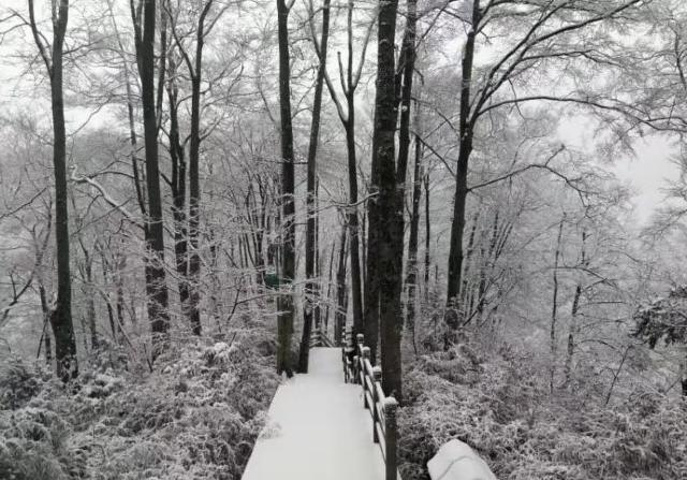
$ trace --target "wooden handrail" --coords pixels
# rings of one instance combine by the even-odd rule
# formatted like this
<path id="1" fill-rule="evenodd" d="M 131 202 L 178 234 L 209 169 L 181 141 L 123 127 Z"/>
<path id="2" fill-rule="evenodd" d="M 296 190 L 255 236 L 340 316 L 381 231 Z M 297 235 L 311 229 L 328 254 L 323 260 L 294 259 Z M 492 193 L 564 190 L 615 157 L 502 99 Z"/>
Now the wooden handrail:
<path id="1" fill-rule="evenodd" d="M 397 448 L 398 434 L 396 416 L 398 403 L 394 397 L 385 395 L 381 384 L 382 372 L 380 367 L 372 365 L 370 361 L 370 348 L 364 345 L 364 337 L 361 333 L 357 335 L 354 342 L 352 330 L 349 326 L 344 333 L 345 342 L 342 348 L 342 359 L 345 383 L 355 383 L 360 384 L 363 390 L 363 405 L 370 413 L 372 421 L 372 433 L 373 441 L 379 445 L 385 464 L 385 480 L 401 480 L 398 470 Z"/>
<path id="2" fill-rule="evenodd" d="M 312 349 L 312 347 L 335 347 L 334 343 L 324 331 L 320 327 L 311 333 L 309 345 Z"/>

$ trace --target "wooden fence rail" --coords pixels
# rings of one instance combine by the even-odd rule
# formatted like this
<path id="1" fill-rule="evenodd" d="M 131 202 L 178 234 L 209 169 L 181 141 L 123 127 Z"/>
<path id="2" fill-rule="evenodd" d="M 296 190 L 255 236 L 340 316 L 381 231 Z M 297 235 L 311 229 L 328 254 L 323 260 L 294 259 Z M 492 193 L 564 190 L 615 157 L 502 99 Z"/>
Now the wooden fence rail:
<path id="1" fill-rule="evenodd" d="M 344 378 L 347 383 L 356 383 L 361 385 L 363 392 L 363 405 L 370 413 L 372 421 L 372 433 L 373 441 L 379 445 L 385 462 L 386 480 L 401 480 L 398 470 L 397 450 L 398 434 L 396 416 L 398 404 L 394 397 L 385 395 L 381 385 L 382 371 L 380 367 L 371 365 L 370 358 L 370 348 L 364 345 L 364 335 L 358 334 L 354 342 L 351 326 L 345 329 L 345 342 L 342 348 L 342 360 L 344 371 Z"/>
<path id="2" fill-rule="evenodd" d="M 334 343 L 324 331 L 320 327 L 311 333 L 309 345 L 311 347 L 335 347 Z"/>

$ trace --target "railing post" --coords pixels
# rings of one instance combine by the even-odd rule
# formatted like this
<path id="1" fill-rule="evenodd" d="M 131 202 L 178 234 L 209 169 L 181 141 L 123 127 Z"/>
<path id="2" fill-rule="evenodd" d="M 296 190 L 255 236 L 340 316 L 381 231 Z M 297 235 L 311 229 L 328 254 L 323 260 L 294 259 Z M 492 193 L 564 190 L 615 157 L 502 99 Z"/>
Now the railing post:
<path id="1" fill-rule="evenodd" d="M 344 333 L 343 338 L 343 344 L 342 348 L 343 350 L 344 372 L 345 382 L 350 384 L 352 374 L 354 374 L 355 368 L 354 360 L 355 348 L 352 333 L 352 327 L 343 325 L 341 327 Z M 349 359 L 351 363 L 351 368 L 349 371 L 348 363 Z"/>
<path id="2" fill-rule="evenodd" d="M 373 380 L 373 385 L 372 394 L 373 406 L 372 404 L 373 412 L 373 443 L 379 443 L 379 439 L 376 426 L 380 423 L 379 412 L 377 406 L 381 400 L 378 395 L 377 383 L 381 381 L 382 372 L 380 367 L 376 366 L 372 368 Z"/>
<path id="3" fill-rule="evenodd" d="M 365 368 L 365 360 L 369 361 L 370 357 L 370 347 L 362 347 L 362 358 L 360 368 L 361 366 L 361 375 L 360 375 L 363 391 L 364 408 L 368 409 L 371 407 L 368 403 L 366 392 L 367 392 L 367 383 L 365 380 L 366 375 Z"/>
<path id="4" fill-rule="evenodd" d="M 387 397 L 384 402 L 384 407 L 386 446 L 386 480 L 397 480 L 397 441 L 398 439 L 396 414 L 398 405 L 397 401 L 392 397 Z"/>
<path id="5" fill-rule="evenodd" d="M 356 337 L 356 341 L 358 348 L 359 348 L 361 352 L 364 345 L 364 335 L 362 334 L 357 334 Z"/>
<path id="6" fill-rule="evenodd" d="M 356 341 L 357 344 L 356 349 L 356 358 L 354 366 L 354 372 L 356 380 L 356 383 L 360 382 L 360 365 L 362 357 L 362 351 L 364 344 L 364 334 L 356 334 Z"/>

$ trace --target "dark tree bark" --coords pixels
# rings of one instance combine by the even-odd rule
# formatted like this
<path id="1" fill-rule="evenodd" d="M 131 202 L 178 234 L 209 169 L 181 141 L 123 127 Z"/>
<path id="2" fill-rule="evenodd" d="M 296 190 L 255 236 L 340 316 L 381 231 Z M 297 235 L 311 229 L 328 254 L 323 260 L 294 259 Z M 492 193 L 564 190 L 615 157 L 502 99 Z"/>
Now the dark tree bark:
<path id="1" fill-rule="evenodd" d="M 46 363 L 50 368 L 52 365 L 52 349 L 50 333 L 46 328 L 48 322 L 50 322 L 51 314 L 51 310 L 47 298 L 47 293 L 43 284 L 42 280 L 39 279 L 39 294 L 44 322 L 43 325 L 42 336 L 45 353 L 45 359 Z"/>
<path id="2" fill-rule="evenodd" d="M 367 344 L 370 348 L 370 359 L 373 364 L 377 364 L 377 348 L 379 341 L 380 276 L 379 269 L 380 226 L 379 207 L 379 164 L 377 152 L 377 133 L 375 128 L 373 140 L 373 148 L 371 164 L 370 187 L 370 194 L 367 203 L 367 218 L 368 224 L 366 273 L 365 286 L 364 321 L 364 336 Z M 375 126 L 377 123 L 375 111 Z"/>
<path id="3" fill-rule="evenodd" d="M 379 215 L 377 223 L 378 231 L 377 251 L 368 250 L 368 258 L 377 255 L 379 259 L 379 279 L 379 309 L 380 315 L 382 384 L 385 392 L 402 401 L 402 373 L 400 344 L 402 323 L 401 304 L 403 242 L 402 217 L 403 213 L 398 207 L 402 202 L 397 182 L 395 156 L 396 103 L 395 86 L 395 62 L 394 43 L 396 27 L 397 0 L 380 3 L 378 22 L 378 65 L 376 89 L 375 122 L 375 136 L 378 167 Z"/>
<path id="4" fill-rule="evenodd" d="M 401 86 L 399 139 L 397 173 L 397 182 L 401 190 L 400 194 L 401 199 L 405 199 L 405 186 L 411 139 L 410 130 L 412 90 L 416 53 L 415 43 L 417 18 L 417 0 L 407 0 L 407 23 L 402 44 L 401 65 L 402 69 L 399 76 Z"/>
<path id="5" fill-rule="evenodd" d="M 582 280 L 579 280 L 576 286 L 571 309 L 571 319 L 567 342 L 567 354 L 564 369 L 564 379 L 565 385 L 568 389 L 571 384 L 573 365 L 573 360 L 576 346 L 577 336 L 579 333 L 579 321 L 578 317 L 580 308 L 580 303 L 583 291 Z M 583 230 L 581 239 L 582 241 L 580 266 L 584 269 L 588 268 L 589 264 L 586 253 L 586 245 L 587 233 Z"/>
<path id="6" fill-rule="evenodd" d="M 416 49 L 415 41 L 417 18 L 417 0 L 407 0 L 407 22 L 403 40 L 401 59 L 401 108 L 399 134 L 399 147 L 397 171 L 397 183 L 399 187 L 398 198 L 399 202 L 397 207 L 400 211 L 404 212 L 408 160 L 410 152 L 411 137 L 410 130 L 413 79 L 415 67 Z M 411 229 L 409 243 L 407 276 L 408 294 L 408 299 L 406 323 L 415 351 L 415 334 L 414 327 L 415 307 L 414 303 L 416 276 L 416 258 L 418 241 L 419 197 L 421 191 L 418 178 L 420 169 L 421 145 L 417 137 L 414 166 L 413 209 L 413 218 L 411 218 Z M 402 212 L 399 218 L 400 224 L 398 228 L 403 239 L 404 220 Z M 403 242 L 401 238 L 401 250 L 403 247 Z"/>
<path id="7" fill-rule="evenodd" d="M 333 284 L 333 271 L 335 251 L 335 243 L 331 248 L 329 259 L 329 267 L 327 287 L 326 300 L 326 307 L 324 317 L 324 323 L 327 324 L 329 323 L 329 319 L 331 299 L 331 288 Z M 341 346 L 342 340 L 342 332 L 340 328 L 335 323 L 334 332 L 334 336 L 335 342 L 337 346 Z"/>
<path id="8" fill-rule="evenodd" d="M 172 212 L 174 221 L 174 242 L 175 262 L 178 279 L 179 301 L 182 311 L 186 314 L 188 307 L 190 286 L 188 276 L 188 235 L 186 209 L 187 177 L 187 168 L 185 156 L 185 150 L 180 137 L 178 114 L 178 87 L 176 81 L 176 61 L 171 54 L 168 58 L 170 75 L 167 87 L 170 123 L 169 128 L 169 151 L 172 169 L 170 183 L 172 194 L 173 208 Z"/>
<path id="9" fill-rule="evenodd" d="M 302 336 L 299 353 L 298 372 L 308 373 L 309 345 L 315 311 L 318 300 L 319 283 L 315 280 L 316 272 L 317 244 L 317 167 L 317 152 L 319 140 L 320 122 L 325 75 L 329 29 L 330 7 L 330 0 L 324 0 L 322 16 L 322 30 L 318 56 L 320 60 L 315 88 L 313 109 L 307 161 L 307 207 L 306 258 L 305 262 L 306 274 L 304 321 Z"/>
<path id="10" fill-rule="evenodd" d="M 155 0 L 142 0 L 142 9 L 138 10 L 132 6 L 131 12 L 134 25 L 137 62 L 141 83 L 144 130 L 146 187 L 148 196 L 148 214 L 146 218 L 145 237 L 147 252 L 145 270 L 148 315 L 152 331 L 152 357 L 153 361 L 166 349 L 168 342 L 168 332 L 170 320 L 168 308 L 169 304 L 164 263 L 164 233 L 158 152 L 158 140 L 157 107 L 155 91 L 155 46 L 157 10 Z"/>
<path id="11" fill-rule="evenodd" d="M 277 0 L 279 57 L 279 84 L 281 139 L 281 215 L 283 224 L 282 231 L 281 272 L 283 287 L 286 291 L 281 293 L 278 300 L 279 317 L 278 322 L 278 338 L 277 371 L 280 375 L 283 371 L 290 377 L 293 373 L 291 354 L 291 342 L 295 312 L 292 293 L 293 283 L 295 276 L 295 224 L 294 220 L 295 212 L 294 191 L 295 187 L 294 168 L 294 156 L 290 90 L 290 62 L 288 25 L 289 7 L 284 0 Z"/>
<path id="12" fill-rule="evenodd" d="M 452 308 L 460 290 L 463 259 L 463 236 L 465 225 L 465 213 L 468 190 L 467 181 L 469 158 L 472 152 L 474 132 L 470 114 L 471 110 L 471 92 L 476 33 L 481 18 L 480 1 L 474 0 L 471 24 L 469 28 L 465 47 L 463 52 L 459 133 L 460 137 L 460 143 L 456 174 L 456 185 L 449 255 L 447 305 Z"/>
<path id="13" fill-rule="evenodd" d="M 557 357 L 557 332 L 558 310 L 558 296 L 559 286 L 558 273 L 560 257 L 562 253 L 562 237 L 564 225 L 566 217 L 564 213 L 562 220 L 560 221 L 557 239 L 554 263 L 553 272 L 553 288 L 552 311 L 550 329 L 550 344 L 551 356 L 550 379 L 550 391 L 553 392 Z"/>
<path id="14" fill-rule="evenodd" d="M 428 300 L 429 288 L 429 281 L 431 265 L 431 253 L 430 249 L 431 243 L 431 229 L 430 206 L 430 179 L 429 172 L 426 172 L 423 179 L 425 196 L 425 246 L 424 269 L 425 302 Z"/>
<path id="15" fill-rule="evenodd" d="M 346 273 L 347 267 L 346 263 L 347 251 L 347 227 L 344 223 L 342 227 L 336 281 L 337 307 L 335 315 L 335 330 L 339 336 L 339 341 L 342 341 L 341 336 L 346 322 L 348 302 L 348 293 L 346 283 Z"/>
<path id="16" fill-rule="evenodd" d="M 191 126 L 189 160 L 189 239 L 190 247 L 189 270 L 189 281 L 191 286 L 189 301 L 188 316 L 194 335 L 200 335 L 202 331 L 200 313 L 200 274 L 201 262 L 199 252 L 200 201 L 201 197 L 199 177 L 199 162 L 201 138 L 200 125 L 201 93 L 203 48 L 206 35 L 206 19 L 213 5 L 213 0 L 207 0 L 200 15 L 197 26 L 196 37 L 195 66 L 184 52 L 184 56 L 191 76 Z"/>
<path id="17" fill-rule="evenodd" d="M 45 65 L 50 79 L 53 131 L 53 162 L 55 182 L 55 212 L 58 291 L 56 308 L 50 318 L 55 340 L 55 353 L 58 375 L 62 381 L 66 382 L 78 376 L 77 352 L 72 315 L 72 290 L 70 264 L 68 194 L 66 160 L 66 132 L 64 112 L 63 83 L 63 53 L 65 36 L 68 22 L 69 0 L 60 0 L 57 5 L 53 5 L 53 39 L 51 46 L 45 45 L 36 23 L 33 0 L 28 0 L 31 31 L 40 55 Z"/>
<path id="18" fill-rule="evenodd" d="M 410 229 L 408 249 L 408 256 L 407 275 L 406 280 L 408 296 L 406 318 L 406 327 L 411 338 L 415 353 L 417 353 L 417 348 L 415 340 L 416 293 L 418 278 L 418 267 L 417 256 L 419 241 L 420 209 L 422 190 L 422 169 L 421 165 L 423 156 L 422 145 L 419 138 L 416 138 L 415 145 L 415 157 L 413 173 L 412 212 L 410 220 Z"/>

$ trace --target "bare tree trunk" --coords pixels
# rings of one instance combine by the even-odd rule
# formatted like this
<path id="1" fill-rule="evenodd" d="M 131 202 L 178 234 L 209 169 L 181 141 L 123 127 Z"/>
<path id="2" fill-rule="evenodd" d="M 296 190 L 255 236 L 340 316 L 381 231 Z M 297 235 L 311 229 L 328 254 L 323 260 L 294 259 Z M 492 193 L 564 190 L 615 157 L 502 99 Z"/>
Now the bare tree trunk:
<path id="1" fill-rule="evenodd" d="M 550 329 L 551 355 L 550 380 L 550 391 L 553 392 L 554 388 L 554 380 L 556 369 L 557 345 L 557 330 L 558 292 L 559 287 L 558 274 L 559 263 L 561 252 L 561 244 L 563 229 L 566 217 L 565 213 L 559 225 L 553 272 L 553 289 L 552 312 Z"/>
<path id="2" fill-rule="evenodd" d="M 475 47 L 476 29 L 480 21 L 480 0 L 474 0 L 471 24 L 468 31 L 466 43 L 463 53 L 462 68 L 460 119 L 459 125 L 460 141 L 459 155 L 456 173 L 456 186 L 449 253 L 448 274 L 447 306 L 453 307 L 460 290 L 463 258 L 463 240 L 465 224 L 465 213 L 468 190 L 467 185 L 468 165 L 473 143 L 473 127 L 470 123 L 471 105 L 471 88 Z"/>
<path id="3" fill-rule="evenodd" d="M 307 207 L 306 258 L 305 262 L 306 276 L 304 316 L 304 322 L 299 354 L 298 371 L 304 373 L 308 372 L 309 350 L 309 345 L 316 305 L 319 301 L 316 297 L 318 289 L 318 283 L 315 279 L 316 273 L 318 213 L 316 209 L 317 201 L 317 152 L 319 140 L 320 124 L 326 65 L 330 10 L 330 0 L 324 0 L 322 10 L 322 31 L 319 51 L 320 62 L 316 82 L 307 163 Z"/>
<path id="4" fill-rule="evenodd" d="M 329 324 L 329 319 L 331 299 L 331 289 L 333 282 L 333 271 L 335 251 L 335 244 L 332 244 L 329 260 L 329 270 L 327 287 L 326 302 L 327 300 L 324 320 L 325 324 Z M 335 342 L 337 346 L 341 346 L 342 340 L 342 332 L 340 326 L 335 321 L 335 330 L 334 334 Z"/>
<path id="5" fill-rule="evenodd" d="M 188 315 L 194 335 L 201 335 L 202 329 L 200 311 L 200 277 L 201 261 L 199 251 L 200 200 L 201 196 L 199 174 L 199 164 L 201 137 L 200 128 L 200 121 L 203 51 L 206 32 L 205 21 L 213 5 L 213 0 L 207 0 L 199 17 L 196 32 L 195 66 L 192 66 L 190 60 L 185 56 L 191 79 L 191 125 L 189 159 L 189 241 L 190 245 L 189 274 L 190 291 Z"/>
<path id="6" fill-rule="evenodd" d="M 480 213 L 479 207 L 472 217 L 472 225 L 470 232 L 463 268 L 462 279 L 462 284 L 460 298 L 460 307 L 463 312 L 467 316 L 472 309 L 472 302 L 468 280 L 472 265 L 471 261 L 474 251 L 476 233 L 478 228 Z"/>
<path id="7" fill-rule="evenodd" d="M 415 334 L 416 298 L 416 294 L 418 278 L 418 269 L 417 254 L 419 241 L 420 209 L 422 190 L 422 164 L 423 149 L 419 138 L 416 135 L 415 150 L 415 158 L 413 174 L 412 213 L 410 221 L 410 230 L 408 250 L 408 258 L 406 282 L 408 290 L 406 325 L 409 334 L 410 334 L 415 353 L 417 354 L 417 350 Z"/>
<path id="8" fill-rule="evenodd" d="M 565 382 L 565 386 L 569 388 L 572 377 L 572 371 L 573 359 L 575 351 L 575 344 L 579 332 L 578 319 L 581 297 L 583 290 L 581 279 L 576 286 L 571 309 L 571 320 L 567 342 L 567 354 L 564 368 Z M 588 265 L 586 253 L 586 242 L 587 234 L 583 230 L 582 235 L 581 261 L 580 266 L 585 269 Z"/>
<path id="9" fill-rule="evenodd" d="M 428 302 L 429 292 L 429 282 L 431 266 L 431 229 L 430 206 L 430 192 L 429 183 L 430 179 L 429 172 L 424 173 L 425 211 L 425 246 L 424 269 L 425 302 Z"/>
<path id="10" fill-rule="evenodd" d="M 340 335 L 346 323 L 347 311 L 347 297 L 346 276 L 347 230 L 347 226 L 344 224 L 342 228 L 340 246 L 338 265 L 336 278 L 337 282 L 337 308 L 335 316 L 335 330 Z"/>
<path id="11" fill-rule="evenodd" d="M 97 331 L 96 312 L 95 297 L 96 299 L 96 289 L 94 288 L 93 269 L 93 261 L 91 256 L 85 248 L 83 249 L 85 258 L 84 261 L 85 285 L 84 292 L 86 296 L 87 306 L 87 312 L 86 312 L 88 328 L 90 336 L 91 348 L 95 351 L 99 346 L 99 339 Z"/>
<path id="12" fill-rule="evenodd" d="M 371 165 L 370 188 L 370 195 L 367 204 L 368 231 L 367 244 L 367 255 L 365 289 L 364 316 L 364 336 L 367 344 L 370 348 L 370 359 L 373 365 L 377 363 L 377 346 L 379 342 L 380 286 L 379 260 L 378 253 L 380 248 L 379 185 L 379 166 L 377 150 L 377 133 L 375 129 L 373 140 L 373 148 Z M 377 122 L 376 117 L 377 113 L 375 111 L 375 125 Z"/>
<path id="13" fill-rule="evenodd" d="M 281 130 L 281 160 L 282 164 L 281 177 L 281 201 L 283 226 L 282 231 L 282 263 L 281 274 L 284 286 L 287 291 L 280 294 L 278 302 L 279 315 L 278 324 L 278 340 L 277 371 L 280 375 L 284 371 L 289 377 L 293 374 L 291 355 L 291 342 L 295 310 L 293 298 L 293 282 L 295 278 L 295 213 L 294 190 L 295 186 L 294 171 L 294 159 L 290 91 L 290 63 L 288 21 L 289 9 L 285 0 L 277 0 L 279 57 L 279 87 Z"/>
<path id="14" fill-rule="evenodd" d="M 145 271 L 148 315 L 152 331 L 152 356 L 153 362 L 167 347 L 170 318 L 168 308 L 169 304 L 164 263 L 164 234 L 158 151 L 158 132 L 155 89 L 155 44 L 157 11 L 155 0 L 143 0 L 142 19 L 132 7 L 132 15 L 135 29 L 137 61 L 141 83 L 146 163 L 146 184 L 148 196 L 148 215 L 146 219 L 145 237 L 147 253 Z"/>
<path id="15" fill-rule="evenodd" d="M 368 250 L 368 257 L 378 256 L 380 277 L 379 305 L 380 317 L 382 382 L 384 391 L 402 401 L 402 370 L 400 345 L 402 321 L 401 306 L 403 239 L 402 220 L 403 212 L 399 210 L 402 200 L 397 182 L 395 159 L 396 102 L 395 95 L 395 62 L 394 43 L 396 27 L 397 0 L 380 3 L 378 22 L 378 70 L 377 75 L 374 136 L 375 140 L 379 173 L 378 182 L 379 196 L 378 239 L 377 250 Z"/>
<path id="16" fill-rule="evenodd" d="M 176 82 L 177 67 L 175 58 L 170 54 L 169 61 L 170 78 L 167 87 L 170 125 L 169 126 L 169 152 L 172 166 L 171 179 L 171 185 L 173 206 L 174 232 L 174 246 L 176 270 L 178 277 L 179 303 L 183 313 L 187 313 L 189 298 L 188 259 L 188 237 L 186 211 L 186 194 L 187 172 L 184 147 L 181 142 L 179 130 L 178 111 L 178 88 Z"/>
<path id="17" fill-rule="evenodd" d="M 53 3 L 53 41 L 51 46 L 46 45 L 36 23 L 33 0 L 28 0 L 32 34 L 40 55 L 44 62 L 50 79 L 53 131 L 53 161 L 55 184 L 57 273 L 58 281 L 57 302 L 54 313 L 50 318 L 55 338 L 57 374 L 65 383 L 78 375 L 77 351 L 72 316 L 72 293 L 70 265 L 68 194 L 66 159 L 66 134 L 63 91 L 63 51 L 69 11 L 69 0 L 61 0 Z"/>
<path id="18" fill-rule="evenodd" d="M 46 365 L 52 366 L 52 349 L 50 333 L 45 327 L 50 320 L 51 314 L 51 310 L 49 305 L 45 288 L 41 280 L 39 282 L 39 295 L 41 303 L 41 308 L 43 315 L 44 322 L 43 325 L 43 334 L 42 336 L 44 345 Z"/>

